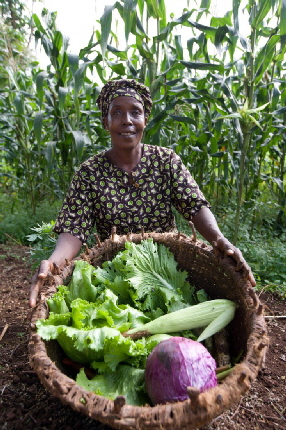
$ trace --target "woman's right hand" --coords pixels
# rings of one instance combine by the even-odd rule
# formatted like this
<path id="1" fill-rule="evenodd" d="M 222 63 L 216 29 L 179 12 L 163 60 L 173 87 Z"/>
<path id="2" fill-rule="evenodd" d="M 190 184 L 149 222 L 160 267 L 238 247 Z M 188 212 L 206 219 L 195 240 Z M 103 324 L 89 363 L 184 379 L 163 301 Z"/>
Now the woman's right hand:
<path id="1" fill-rule="evenodd" d="M 58 238 L 55 249 L 51 256 L 50 256 L 48 260 L 44 260 L 41 262 L 38 270 L 33 277 L 30 290 L 30 294 L 29 303 L 32 309 L 36 304 L 39 292 L 40 291 L 49 272 L 55 275 L 60 273 L 60 268 L 62 268 L 67 260 L 70 261 L 77 255 L 83 243 L 77 238 L 68 233 L 61 233 Z"/>
<path id="2" fill-rule="evenodd" d="M 39 268 L 32 278 L 31 286 L 30 290 L 29 303 L 30 307 L 32 308 L 36 306 L 36 304 L 39 292 L 41 289 L 47 276 L 49 271 L 53 272 L 54 268 L 54 264 L 51 261 L 47 260 L 43 260 L 40 264 Z"/>

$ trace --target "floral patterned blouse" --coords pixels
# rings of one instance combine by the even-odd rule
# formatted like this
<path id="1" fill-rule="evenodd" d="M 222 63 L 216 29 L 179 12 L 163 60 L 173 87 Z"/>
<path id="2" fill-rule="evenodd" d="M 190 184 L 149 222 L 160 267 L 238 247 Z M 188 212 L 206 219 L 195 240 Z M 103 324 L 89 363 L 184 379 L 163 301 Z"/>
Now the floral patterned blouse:
<path id="1" fill-rule="evenodd" d="M 138 233 L 144 228 L 144 232 L 162 232 L 175 231 L 176 228 L 172 205 L 189 221 L 204 206 L 210 207 L 203 194 L 178 155 L 172 149 L 144 144 L 142 157 L 140 162 L 132 171 L 133 184 L 130 185 L 128 173 L 114 165 L 107 156 L 105 151 L 90 158 L 80 166 L 73 179 L 54 228 L 57 233 L 67 232 L 78 238 L 85 244 L 94 224 L 99 237 L 103 240 L 111 236 L 111 228 L 115 225 L 117 234 L 125 234 L 129 232 Z"/>

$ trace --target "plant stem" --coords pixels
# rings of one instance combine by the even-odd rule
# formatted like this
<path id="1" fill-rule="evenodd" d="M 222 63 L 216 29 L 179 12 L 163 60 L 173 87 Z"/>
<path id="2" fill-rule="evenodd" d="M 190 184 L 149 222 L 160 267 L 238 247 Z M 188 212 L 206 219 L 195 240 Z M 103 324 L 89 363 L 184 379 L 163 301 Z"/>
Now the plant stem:
<path id="1" fill-rule="evenodd" d="M 251 139 L 250 125 L 246 123 L 243 129 L 243 142 L 241 150 L 240 164 L 239 169 L 239 177 L 237 199 L 234 228 L 233 243 L 236 244 L 237 242 L 239 231 L 239 224 L 243 198 L 245 172 L 246 166 L 246 159 Z M 247 81 L 248 81 L 246 99 L 248 99 L 248 109 L 252 109 L 253 105 L 254 87 L 254 57 L 255 53 L 256 33 L 256 29 L 251 26 L 251 47 L 250 58 L 249 71 Z M 253 11 L 253 16 L 255 16 L 256 10 L 256 5 L 254 4 L 252 5 Z"/>

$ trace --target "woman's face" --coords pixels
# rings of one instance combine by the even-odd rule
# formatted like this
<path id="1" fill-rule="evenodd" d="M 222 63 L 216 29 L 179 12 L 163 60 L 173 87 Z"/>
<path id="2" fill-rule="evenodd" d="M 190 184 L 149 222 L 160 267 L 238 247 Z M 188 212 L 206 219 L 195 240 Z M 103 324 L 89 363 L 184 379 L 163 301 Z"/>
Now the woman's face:
<path id="1" fill-rule="evenodd" d="M 143 105 L 133 97 L 127 96 L 120 96 L 113 99 L 109 107 L 108 115 L 104 124 L 107 130 L 110 132 L 112 144 L 114 148 L 123 149 L 133 149 L 140 144 L 145 126 L 146 126 L 146 120 Z"/>

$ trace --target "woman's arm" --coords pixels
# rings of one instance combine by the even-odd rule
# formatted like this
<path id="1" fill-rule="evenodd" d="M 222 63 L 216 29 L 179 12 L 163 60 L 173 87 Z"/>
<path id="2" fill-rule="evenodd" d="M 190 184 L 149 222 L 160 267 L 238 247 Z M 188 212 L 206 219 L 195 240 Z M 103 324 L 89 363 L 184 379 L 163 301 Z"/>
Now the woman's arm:
<path id="1" fill-rule="evenodd" d="M 83 243 L 76 237 L 68 233 L 61 233 L 58 238 L 55 249 L 51 256 L 50 256 L 48 260 L 43 260 L 40 264 L 39 269 L 33 277 L 30 292 L 30 296 L 29 301 L 30 307 L 34 307 L 36 304 L 37 297 L 47 275 L 49 270 L 53 271 L 56 267 L 60 268 L 64 266 L 66 260 L 72 260 L 78 253 Z"/>
<path id="2" fill-rule="evenodd" d="M 220 230 L 218 226 L 215 218 L 209 208 L 204 207 L 193 217 L 192 221 L 195 227 L 200 234 L 213 246 L 214 250 L 218 250 L 222 251 L 226 255 L 231 256 L 236 262 L 237 266 L 237 270 L 242 270 L 249 279 L 252 285 L 252 286 L 256 286 L 256 282 L 249 266 L 243 256 L 240 250 L 230 243 L 224 236 Z"/>

